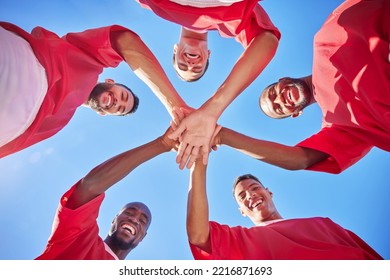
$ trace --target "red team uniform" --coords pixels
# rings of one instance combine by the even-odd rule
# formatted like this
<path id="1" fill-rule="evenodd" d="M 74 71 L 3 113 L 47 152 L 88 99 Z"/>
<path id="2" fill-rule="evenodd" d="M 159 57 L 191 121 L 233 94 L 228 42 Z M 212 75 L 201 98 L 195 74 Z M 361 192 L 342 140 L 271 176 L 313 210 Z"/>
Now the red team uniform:
<path id="1" fill-rule="evenodd" d="M 339 226 L 328 218 L 316 218 L 309 218 L 278 220 L 262 226 L 256 226 L 249 228 L 239 226 L 231 227 L 213 222 L 209 222 L 210 230 L 211 254 L 210 254 L 191 244 L 190 245 L 193 256 L 197 260 L 325 260 L 329 259 L 338 260 L 345 259 L 349 260 L 362 259 L 383 259 L 374 250 L 355 234 Z"/>
<path id="2" fill-rule="evenodd" d="M 201 8 L 177 4 L 168 0 L 137 0 L 142 7 L 152 10 L 157 15 L 167 20 L 178 24 L 186 28 L 199 32 L 217 30 L 222 37 L 233 37 L 246 48 L 253 38 L 265 30 L 270 31 L 280 40 L 280 32 L 273 24 L 264 9 L 254 0 L 248 0 L 235 3 L 229 6 L 224 6 Z"/>
<path id="3" fill-rule="evenodd" d="M 62 196 L 55 217 L 52 228 L 52 232 L 45 250 L 40 256 L 35 259 L 40 260 L 117 260 L 117 257 L 99 235 L 99 230 L 96 219 L 98 218 L 100 206 L 105 196 L 104 193 L 85 204 L 74 210 L 67 208 L 65 204 L 75 188 L 76 184 Z"/>
<path id="4" fill-rule="evenodd" d="M 41 27 L 37 27 L 32 30 L 31 34 L 10 23 L 0 22 L 1 27 L 15 33 L 29 42 L 37 58 L 46 71 L 48 86 L 48 91 L 38 112 L 33 122 L 25 132 L 10 142 L 0 147 L 0 158 L 19 151 L 48 138 L 52 136 L 65 127 L 73 116 L 77 108 L 87 100 L 92 90 L 98 81 L 99 74 L 107 67 L 116 67 L 124 59 L 111 47 L 110 38 L 110 33 L 119 30 L 128 30 L 120 26 L 112 26 L 88 30 L 77 33 L 69 33 L 61 37 Z"/>
<path id="5" fill-rule="evenodd" d="M 334 173 L 339 173 L 355 163 L 363 157 L 375 146 L 386 151 L 390 151 L 390 67 L 389 54 L 390 32 L 390 1 L 384 0 L 367 1 L 355 0 L 348 0 L 335 9 L 315 36 L 314 41 L 314 51 L 312 77 L 314 96 L 323 113 L 323 121 L 321 131 L 297 145 L 325 152 L 331 156 L 327 159 L 306 169 Z"/>

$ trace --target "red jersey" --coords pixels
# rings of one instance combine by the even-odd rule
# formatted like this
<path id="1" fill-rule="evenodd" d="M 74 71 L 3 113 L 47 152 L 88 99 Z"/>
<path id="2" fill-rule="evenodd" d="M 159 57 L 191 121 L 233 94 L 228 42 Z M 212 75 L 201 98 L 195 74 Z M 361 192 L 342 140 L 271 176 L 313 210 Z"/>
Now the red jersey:
<path id="1" fill-rule="evenodd" d="M 390 66 L 389 55 L 390 33 L 390 1 L 384 0 L 365 1 L 361 0 L 347 0 L 333 11 L 315 37 L 312 77 L 314 96 L 322 111 L 323 116 L 322 131 L 297 145 L 322 151 L 331 155 L 329 159 L 308 168 L 309 170 L 324 171 L 338 174 L 361 159 L 373 146 L 390 152 Z"/>
<path id="2" fill-rule="evenodd" d="M 274 33 L 277 38 L 280 39 L 280 32 L 273 24 L 265 10 L 258 4 L 258 0 L 247 0 L 235 3 L 229 6 L 221 6 L 215 7 L 199 8 L 177 4 L 168 0 L 137 0 L 142 7 L 152 10 L 157 15 L 169 21 L 198 32 L 213 30 L 217 30 L 222 37 L 233 37 L 246 48 L 253 38 L 266 30 Z"/>
<path id="3" fill-rule="evenodd" d="M 107 246 L 99 235 L 99 229 L 96 220 L 98 216 L 100 207 L 105 195 L 102 194 L 85 204 L 74 210 L 67 208 L 65 204 L 75 188 L 76 184 L 62 196 L 56 214 L 53 224 L 52 232 L 45 250 L 40 256 L 35 259 L 40 260 L 113 260 L 118 258 L 115 255 Z"/>
<path id="4" fill-rule="evenodd" d="M 36 118 L 26 131 L 18 137 L 0 148 L 0 158 L 21 150 L 52 136 L 62 129 L 70 120 L 78 107 L 87 100 L 91 91 L 98 81 L 99 74 L 107 67 L 116 67 L 124 59 L 111 47 L 110 38 L 110 33 L 117 30 L 128 30 L 120 26 L 112 26 L 92 29 L 77 33 L 69 33 L 61 38 L 55 34 L 41 27 L 37 27 L 32 30 L 31 34 L 10 23 L 0 22 L 0 26 L 18 35 L 28 41 L 41 65 L 45 68 L 48 84 L 48 90 Z"/>
<path id="5" fill-rule="evenodd" d="M 225 225 L 221 225 L 215 222 L 209 222 L 210 226 L 211 254 L 210 254 L 191 244 L 190 247 L 193 255 L 196 260 L 326 260 L 330 259 L 337 260 L 345 259 L 349 260 L 364 259 L 384 259 L 355 234 L 343 228 L 336 224 L 328 218 L 314 217 L 316 218 L 307 218 L 284 220 L 278 221 L 262 226 L 257 226 L 250 228 L 245 228 L 240 226 L 232 227 Z"/>

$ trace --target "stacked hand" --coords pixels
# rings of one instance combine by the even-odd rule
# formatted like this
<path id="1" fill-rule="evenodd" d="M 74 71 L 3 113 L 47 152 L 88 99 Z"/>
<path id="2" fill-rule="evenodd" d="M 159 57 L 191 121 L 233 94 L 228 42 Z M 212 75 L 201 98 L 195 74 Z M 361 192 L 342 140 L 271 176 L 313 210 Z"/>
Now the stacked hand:
<path id="1" fill-rule="evenodd" d="M 180 142 L 177 153 L 176 161 L 179 165 L 180 170 L 184 168 L 184 167 L 191 168 L 198 157 L 202 157 L 203 164 L 207 164 L 211 145 L 213 140 L 219 131 L 221 127 L 216 124 L 216 119 L 200 109 L 190 112 L 183 108 L 179 108 L 175 107 L 173 110 L 173 121 L 171 125 L 174 131 L 172 134 L 168 135 L 169 139 L 174 139 Z"/>

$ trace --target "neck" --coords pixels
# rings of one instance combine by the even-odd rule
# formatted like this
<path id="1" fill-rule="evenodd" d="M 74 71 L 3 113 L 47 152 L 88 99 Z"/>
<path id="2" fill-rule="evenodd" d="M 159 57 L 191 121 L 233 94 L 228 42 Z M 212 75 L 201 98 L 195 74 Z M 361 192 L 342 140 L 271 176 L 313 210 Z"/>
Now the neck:
<path id="1" fill-rule="evenodd" d="M 258 221 L 253 221 L 256 226 L 261 224 L 261 223 L 270 221 L 274 220 L 283 219 L 281 215 L 277 212 L 279 211 L 276 211 L 274 212 L 269 216 L 268 217 L 263 219 L 259 219 Z"/>
<path id="2" fill-rule="evenodd" d="M 118 259 L 123 260 L 125 259 L 132 249 L 133 248 L 127 249 L 129 250 L 124 250 L 120 249 L 111 242 L 111 239 L 107 236 L 104 241 L 110 248 L 115 254 L 118 258 Z"/>
<path id="3" fill-rule="evenodd" d="M 180 37 L 185 37 L 200 40 L 207 41 L 207 38 L 208 32 L 198 32 L 184 28 L 185 27 L 182 27 Z"/>
<path id="4" fill-rule="evenodd" d="M 312 81 L 312 75 L 308 76 L 299 78 L 305 82 L 310 92 L 311 96 L 310 101 L 308 105 L 315 103 L 317 101 L 314 98 L 314 91 Z"/>

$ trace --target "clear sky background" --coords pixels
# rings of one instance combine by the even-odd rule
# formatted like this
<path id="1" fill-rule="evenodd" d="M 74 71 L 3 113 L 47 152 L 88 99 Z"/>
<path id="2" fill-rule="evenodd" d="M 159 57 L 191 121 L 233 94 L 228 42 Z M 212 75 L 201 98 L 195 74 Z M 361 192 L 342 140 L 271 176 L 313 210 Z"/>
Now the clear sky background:
<path id="1" fill-rule="evenodd" d="M 70 123 L 56 135 L 34 146 L 0 160 L 0 241 L 0 260 L 30 260 L 41 254 L 50 235 L 53 218 L 61 195 L 95 166 L 117 154 L 152 140 L 162 134 L 168 126 L 170 117 L 163 106 L 146 85 L 135 76 L 124 61 L 117 68 L 105 70 L 100 77 L 101 81 L 109 77 L 130 87 L 141 99 L 137 113 L 129 117 L 102 117 L 87 108 L 79 108 Z M 232 183 L 236 176 L 246 173 L 256 174 L 273 192 L 276 205 L 283 218 L 320 216 L 329 217 L 344 227 L 356 233 L 386 259 L 390 259 L 390 225 L 388 217 L 390 210 L 390 192 L 389 188 L 390 154 L 375 148 L 363 159 L 340 175 L 336 175 L 307 171 L 288 171 L 255 160 L 229 147 L 224 146 L 210 155 L 207 180 L 211 219 L 225 224 L 251 226 L 250 220 L 241 216 L 231 193 Z M 216 31 L 209 32 L 210 66 L 205 76 L 197 83 L 185 83 L 177 77 L 171 65 L 173 44 L 179 39 L 180 27 L 158 17 L 132 0 L 111 1 L 107 0 L 29 1 L 2 0 L 0 11 L 0 20 L 11 22 L 28 31 L 37 26 L 42 26 L 60 35 L 106 25 L 118 24 L 128 27 L 140 35 L 158 59 L 177 90 L 189 105 L 196 108 L 209 98 L 224 80 L 244 49 L 233 38 L 221 38 Z M 263 115 L 258 108 L 258 98 L 262 88 L 284 76 L 299 77 L 311 74 L 313 37 L 332 10 L 340 4 L 342 0 L 312 1 L 265 0 L 260 2 L 283 35 L 275 57 L 259 77 L 228 107 L 219 120 L 220 124 L 253 137 L 293 145 L 320 130 L 321 112 L 316 104 L 307 108 L 302 116 L 295 119 L 273 120 Z M 155 158 L 136 169 L 127 177 L 108 191 L 98 219 L 101 237 L 105 237 L 114 216 L 125 203 L 132 201 L 142 201 L 150 207 L 153 215 L 152 224 L 144 241 L 126 259 L 192 260 L 186 236 L 185 223 L 189 170 L 179 170 L 175 160 L 175 152 L 170 152 Z"/>

